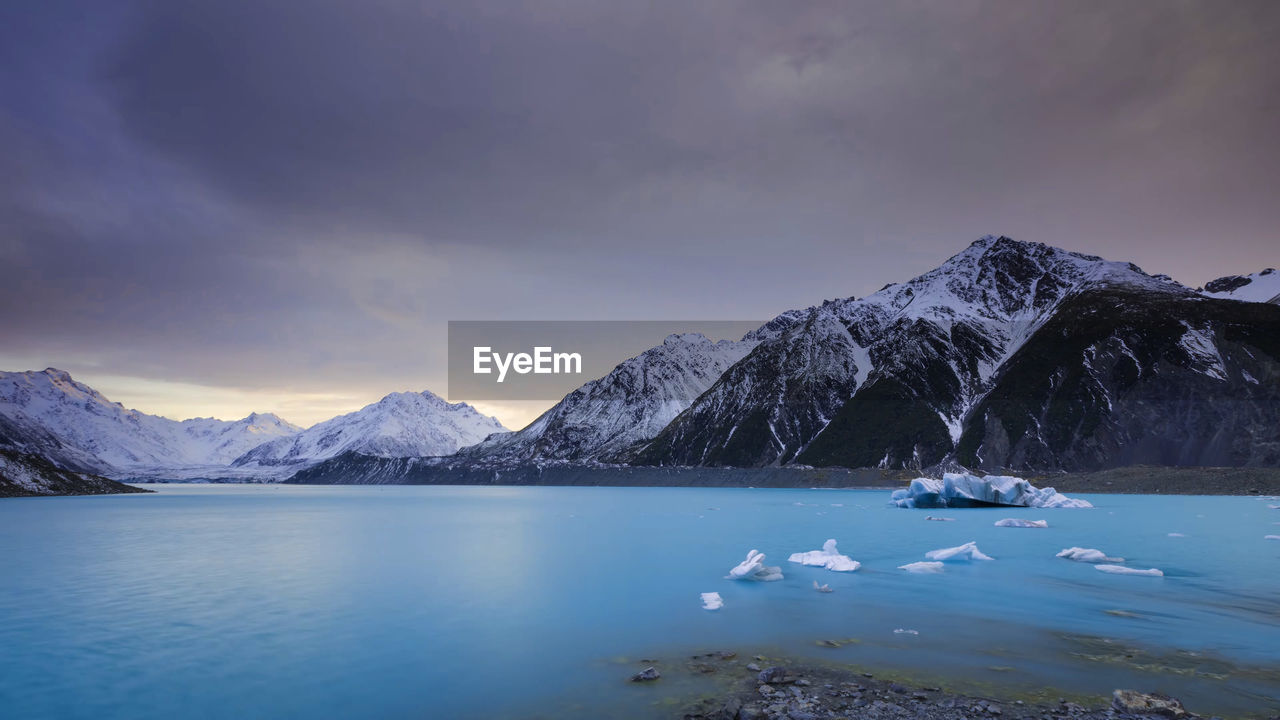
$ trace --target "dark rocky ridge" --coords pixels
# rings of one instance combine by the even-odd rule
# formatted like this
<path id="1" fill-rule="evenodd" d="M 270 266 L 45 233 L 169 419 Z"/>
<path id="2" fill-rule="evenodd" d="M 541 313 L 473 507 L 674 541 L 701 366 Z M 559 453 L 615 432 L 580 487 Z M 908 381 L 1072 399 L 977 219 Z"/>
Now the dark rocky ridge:
<path id="1" fill-rule="evenodd" d="M 94 474 L 78 472 L 59 468 L 40 456 L 0 448 L 0 497 L 32 497 L 62 495 L 86 495 L 144 493 L 151 491 L 123 484 Z"/>

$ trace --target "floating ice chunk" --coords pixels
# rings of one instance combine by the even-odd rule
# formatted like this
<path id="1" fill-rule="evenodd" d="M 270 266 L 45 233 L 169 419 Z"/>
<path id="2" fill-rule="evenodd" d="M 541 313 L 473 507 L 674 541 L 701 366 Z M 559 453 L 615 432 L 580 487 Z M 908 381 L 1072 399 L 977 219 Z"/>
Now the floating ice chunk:
<path id="1" fill-rule="evenodd" d="M 1131 568 L 1126 566 L 1107 564 L 1095 565 L 1096 570 L 1112 574 L 1160 577 L 1164 575 L 1162 571 L 1154 568 L 1146 569 Z"/>
<path id="2" fill-rule="evenodd" d="M 917 574 L 940 573 L 944 572 L 944 566 L 942 562 L 927 562 L 921 561 L 899 566 L 898 569 Z"/>
<path id="3" fill-rule="evenodd" d="M 960 561 L 983 560 L 992 560 L 995 559 L 981 552 L 973 540 L 963 545 L 955 547 L 935 550 L 926 553 L 926 559 L 934 561 L 944 561 L 953 560 Z"/>
<path id="4" fill-rule="evenodd" d="M 1265 541 L 1266 540 L 1280 540 L 1280 535 L 1276 535 L 1272 534 L 1274 535 L 1268 535 L 1264 536 Z"/>
<path id="5" fill-rule="evenodd" d="M 838 572 L 854 572 L 860 567 L 860 563 L 838 552 L 835 539 L 828 539 L 824 544 L 822 550 L 818 550 L 792 554 L 789 558 L 789 562 L 798 563 L 809 566 L 816 566 Z"/>
<path id="6" fill-rule="evenodd" d="M 902 634 L 918 636 L 919 632 L 917 630 L 911 629 L 898 628 L 893 631 L 895 635 L 896 634 Z"/>
<path id="7" fill-rule="evenodd" d="M 779 566 L 763 566 L 765 555 L 754 549 L 747 554 L 747 559 L 732 569 L 727 577 L 736 580 L 772 581 L 784 579 Z"/>
<path id="8" fill-rule="evenodd" d="M 1089 549 L 1077 547 L 1071 547 L 1061 551 L 1055 556 L 1079 562 L 1094 563 L 1117 563 L 1124 562 L 1124 558 L 1106 556 L 1102 551 L 1095 549 Z"/>
<path id="9" fill-rule="evenodd" d="M 997 527 L 1032 528 L 1048 528 L 1048 523 L 1044 520 L 1035 520 L 1035 521 L 1017 518 L 1007 518 L 998 521 L 993 524 Z"/>
<path id="10" fill-rule="evenodd" d="M 834 591 L 830 588 L 829 584 L 824 584 L 820 585 L 816 580 L 813 582 L 813 586 L 816 591 L 823 593 L 830 593 Z"/>
<path id="11" fill-rule="evenodd" d="M 930 516 L 926 516 L 926 521 L 952 522 L 955 521 L 955 518 L 945 517 Z"/>
<path id="12" fill-rule="evenodd" d="M 1280 510 L 1280 505 L 1273 504 L 1269 504 L 1267 508 L 1275 510 Z"/>
<path id="13" fill-rule="evenodd" d="M 1168 533 L 1168 537 L 1175 538 L 1182 538 L 1187 537 L 1185 534 L 1177 532 Z"/>
<path id="14" fill-rule="evenodd" d="M 1036 488 L 1029 482 L 1018 477 L 989 475 L 981 478 L 967 473 L 945 473 L 942 480 L 919 478 L 912 480 L 908 488 L 894 491 L 891 497 L 892 502 L 902 508 L 976 507 L 1005 506 L 1047 508 L 1084 508 L 1093 507 L 1087 501 L 1069 498 L 1058 493 L 1052 488 Z"/>
<path id="15" fill-rule="evenodd" d="M 723 607 L 723 600 L 718 592 L 706 592 L 701 594 L 701 600 L 703 609 L 708 610 L 717 610 Z"/>

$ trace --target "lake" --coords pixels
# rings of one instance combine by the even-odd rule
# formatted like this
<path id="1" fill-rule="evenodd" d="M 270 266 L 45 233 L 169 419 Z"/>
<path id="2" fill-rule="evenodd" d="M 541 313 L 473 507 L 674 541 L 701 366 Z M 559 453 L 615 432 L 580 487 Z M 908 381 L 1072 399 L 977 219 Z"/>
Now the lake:
<path id="1" fill-rule="evenodd" d="M 1275 715 L 1280 705 L 1280 548 L 1277 500 L 1239 497 L 1083 495 L 1096 509 L 905 510 L 889 507 L 889 491 L 665 488 L 163 485 L 151 495 L 0 499 L 0 708 L 13 718 L 160 718 L 293 717 L 319 718 L 664 717 L 674 712 L 662 698 L 694 688 L 665 680 L 645 686 L 625 682 L 643 658 L 677 658 L 707 650 L 777 653 L 841 662 L 974 688 L 1108 695 L 1116 686 L 1168 692 L 1201 713 Z M 994 561 L 947 565 L 941 574 L 917 575 L 895 569 L 935 549 L 973 541 Z M 1110 575 L 1054 555 L 1071 545 L 1100 549 L 1133 567 L 1162 569 L 1164 578 Z M 787 563 L 789 553 L 818 549 L 828 537 L 863 567 L 849 575 Z M 755 547 L 786 575 L 779 583 L 733 582 L 723 577 Z M 994 528 L 1005 516 L 1048 520 L 1048 529 Z M 702 610 L 698 595 L 714 590 L 725 600 L 719 611 Z M 831 584 L 832 594 L 814 592 L 813 580 Z"/>

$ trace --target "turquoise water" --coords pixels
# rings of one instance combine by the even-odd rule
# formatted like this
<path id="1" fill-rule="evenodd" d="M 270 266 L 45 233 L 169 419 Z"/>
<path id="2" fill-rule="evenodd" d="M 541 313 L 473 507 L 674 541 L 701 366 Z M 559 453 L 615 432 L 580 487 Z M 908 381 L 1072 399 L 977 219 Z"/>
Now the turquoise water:
<path id="1" fill-rule="evenodd" d="M 305 717 L 309 718 L 588 717 L 655 717 L 662 689 L 623 682 L 637 665 L 614 658 L 673 657 L 702 650 L 762 648 L 970 683 L 1104 695 L 1120 685 L 1173 693 L 1199 712 L 1275 715 L 1280 698 L 1280 540 L 1280 512 L 1257 498 L 1088 495 L 1096 510 L 903 510 L 887 507 L 888 491 L 605 488 L 158 486 L 155 495 L 0 500 L 0 713 L 13 718 L 152 718 Z M 1163 569 L 1164 578 L 1114 576 L 1053 556 L 1069 546 L 1093 547 L 1128 559 L 1128 566 Z M 971 539 L 995 561 L 948 567 L 941 575 L 911 575 L 894 568 Z M 864 567 L 851 575 L 788 564 L 788 553 L 819 548 L 828 536 Z M 784 569 L 781 583 L 740 583 L 722 579 L 754 547 Z M 995 528 L 1003 516 L 1049 520 L 1050 529 Z M 720 591 L 726 606 L 715 613 L 700 609 L 699 592 Z M 835 650 L 814 645 L 827 638 L 860 640 Z M 830 595 L 813 592 L 814 579 L 832 585 Z M 926 522 L 926 515 L 955 517 L 955 522 Z"/>

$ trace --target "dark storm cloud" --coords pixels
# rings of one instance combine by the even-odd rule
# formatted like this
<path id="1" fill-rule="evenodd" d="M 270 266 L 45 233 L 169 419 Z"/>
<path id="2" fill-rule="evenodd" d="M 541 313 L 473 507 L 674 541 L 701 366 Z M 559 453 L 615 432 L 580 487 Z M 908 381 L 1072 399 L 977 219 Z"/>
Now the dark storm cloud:
<path id="1" fill-rule="evenodd" d="M 996 232 L 1128 260 L 1191 283 L 1274 264 L 1280 148 L 1274 127 L 1280 108 L 1280 6 L 1273 2 L 714 2 L 680 3 L 307 1 L 194 0 L 181 2 L 11 4 L 0 11 L 0 242 L 4 353 L 59 358 L 159 378 L 263 386 L 364 382 L 369 388 L 443 382 L 443 321 L 464 318 L 762 317 L 829 297 L 862 294 L 930 268 L 981 233 Z"/>

